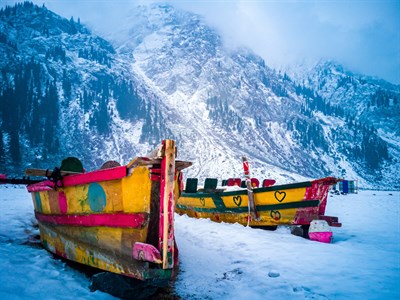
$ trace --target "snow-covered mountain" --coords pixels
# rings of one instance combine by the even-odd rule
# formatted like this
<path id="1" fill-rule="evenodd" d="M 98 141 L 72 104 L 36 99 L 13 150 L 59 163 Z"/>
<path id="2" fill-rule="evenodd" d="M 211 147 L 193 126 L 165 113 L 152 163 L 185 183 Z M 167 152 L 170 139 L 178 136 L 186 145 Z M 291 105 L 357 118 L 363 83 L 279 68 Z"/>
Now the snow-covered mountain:
<path id="1" fill-rule="evenodd" d="M 113 32 L 107 41 L 91 33 L 80 21 L 63 19 L 45 8 L 26 3 L 0 10 L 0 20 L 1 84 L 0 103 L 4 104 L 1 110 L 0 168 L 19 170 L 30 164 L 50 167 L 60 161 L 62 157 L 74 155 L 80 157 L 88 168 L 99 167 L 104 160 L 114 159 L 126 164 L 135 154 L 143 155 L 164 138 L 176 138 L 179 148 L 179 158 L 191 160 L 195 163 L 187 172 L 187 176 L 227 178 L 241 176 L 241 156 L 246 154 L 250 158 L 253 174 L 260 178 L 274 178 L 281 182 L 331 175 L 361 180 L 361 186 L 399 188 L 397 177 L 400 164 L 397 160 L 400 147 L 398 127 L 399 87 L 382 82 L 370 80 L 340 72 L 340 66 L 327 63 L 307 76 L 278 72 L 266 66 L 264 60 L 248 49 L 228 49 L 217 32 L 206 24 L 200 16 L 163 4 L 141 6 L 130 12 L 125 22 L 126 26 Z M 361 112 L 356 108 L 369 108 Z"/>
<path id="2" fill-rule="evenodd" d="M 130 72 L 128 64 L 121 61 L 113 46 L 105 40 L 93 34 L 77 20 L 67 20 L 42 7 L 26 2 L 12 7 L 7 7 L 0 12 L 1 58 L 0 62 L 1 74 L 1 129 L 0 149 L 2 165 L 6 171 L 21 170 L 30 164 L 43 167 L 53 167 L 58 165 L 63 157 L 72 155 L 82 158 L 88 168 L 100 167 L 105 158 L 128 160 L 139 152 L 147 152 L 146 141 L 151 139 L 142 135 L 142 131 L 150 132 L 151 138 L 159 138 L 156 126 L 152 122 L 155 103 L 141 98 L 138 94 L 139 85 L 134 82 L 135 78 Z"/>

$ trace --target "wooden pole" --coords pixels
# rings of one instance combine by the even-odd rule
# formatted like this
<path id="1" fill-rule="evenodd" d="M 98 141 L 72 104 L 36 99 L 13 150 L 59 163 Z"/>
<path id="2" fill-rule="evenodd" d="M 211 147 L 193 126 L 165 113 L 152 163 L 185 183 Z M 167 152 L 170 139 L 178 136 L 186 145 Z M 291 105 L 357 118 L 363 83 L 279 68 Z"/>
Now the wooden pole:
<path id="1" fill-rule="evenodd" d="M 253 190 L 251 184 L 251 179 L 249 167 L 249 164 L 246 157 L 244 156 L 242 157 L 244 172 L 248 195 L 248 204 L 251 216 L 251 219 L 255 221 L 259 221 L 261 219 L 260 218 L 256 209 L 256 207 L 254 199 L 254 195 Z M 249 221 L 248 219 L 248 225 L 249 223 L 250 219 Z"/>
<path id="2" fill-rule="evenodd" d="M 173 140 L 164 140 L 164 156 L 161 165 L 161 185 L 160 206 L 162 214 L 162 220 L 160 219 L 160 236 L 162 233 L 162 249 L 163 269 L 169 269 L 174 267 L 174 230 L 173 223 L 175 202 L 174 197 L 174 193 L 175 161 L 175 152 L 176 154 L 175 143 Z"/>

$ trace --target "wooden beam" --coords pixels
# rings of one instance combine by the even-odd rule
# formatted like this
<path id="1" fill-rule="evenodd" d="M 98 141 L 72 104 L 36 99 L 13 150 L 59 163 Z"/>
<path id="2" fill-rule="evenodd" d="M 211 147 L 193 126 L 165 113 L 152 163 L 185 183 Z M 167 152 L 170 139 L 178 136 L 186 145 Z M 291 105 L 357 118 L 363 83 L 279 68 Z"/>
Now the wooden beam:
<path id="1" fill-rule="evenodd" d="M 139 157 L 135 157 L 134 159 L 129 162 L 126 166 L 129 169 L 139 166 L 146 166 L 150 165 L 161 164 L 162 159 L 160 158 L 155 158 Z"/>
<path id="2" fill-rule="evenodd" d="M 161 143 L 158 147 L 146 155 L 146 157 L 151 158 L 160 158 L 164 156 L 164 151 L 165 151 L 163 143 L 162 145 Z"/>
<path id="3" fill-rule="evenodd" d="M 128 169 L 130 169 L 139 166 L 148 166 L 152 165 L 161 164 L 162 160 L 161 158 L 154 158 L 140 157 L 136 157 L 126 165 Z M 192 165 L 192 162 L 186 161 L 181 161 L 177 160 L 175 164 L 176 170 L 180 171 Z"/>
<path id="4" fill-rule="evenodd" d="M 31 176 L 40 176 L 51 177 L 54 171 L 55 170 L 47 169 L 26 169 L 25 172 L 26 175 Z M 76 174 L 81 174 L 83 173 L 68 171 L 60 171 L 61 176 Z"/>

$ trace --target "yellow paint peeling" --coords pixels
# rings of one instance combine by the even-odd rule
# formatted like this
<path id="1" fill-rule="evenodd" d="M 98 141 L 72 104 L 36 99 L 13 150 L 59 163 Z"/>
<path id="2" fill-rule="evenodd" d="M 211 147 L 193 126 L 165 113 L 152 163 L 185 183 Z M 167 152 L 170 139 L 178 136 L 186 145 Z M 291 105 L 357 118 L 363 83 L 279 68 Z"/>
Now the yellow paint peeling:
<path id="1" fill-rule="evenodd" d="M 106 194 L 107 203 L 105 208 L 105 212 L 114 212 L 112 213 L 123 211 L 122 194 L 122 190 L 121 181 L 119 180 L 115 180 L 111 181 L 107 181 L 100 183 L 103 188 Z"/>
<path id="2" fill-rule="evenodd" d="M 46 191 L 44 192 L 40 192 L 40 196 L 42 208 L 42 212 L 46 214 L 50 214 L 51 212 L 49 201 L 49 199 L 48 192 Z"/>
<path id="3" fill-rule="evenodd" d="M 150 208 L 151 184 L 150 176 L 150 172 L 148 168 L 144 167 L 139 167 L 134 169 L 131 175 L 122 179 L 123 208 L 126 213 L 135 212 L 149 212 Z"/>
<path id="4" fill-rule="evenodd" d="M 216 207 L 212 198 L 208 197 L 201 197 L 203 198 L 196 197 L 190 198 L 192 197 L 183 197 L 185 198 L 180 198 L 178 201 L 178 203 L 183 205 L 188 206 L 203 208 L 216 208 Z"/>

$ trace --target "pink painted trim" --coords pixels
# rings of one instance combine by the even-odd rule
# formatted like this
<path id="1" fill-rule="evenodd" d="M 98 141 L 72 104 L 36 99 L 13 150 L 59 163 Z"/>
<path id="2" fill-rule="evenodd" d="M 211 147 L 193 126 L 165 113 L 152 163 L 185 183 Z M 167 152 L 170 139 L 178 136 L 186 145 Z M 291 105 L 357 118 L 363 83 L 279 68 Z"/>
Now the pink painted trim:
<path id="1" fill-rule="evenodd" d="M 324 216 L 326 207 L 329 188 L 330 186 L 338 181 L 338 179 L 331 177 L 323 178 L 311 181 L 311 187 L 307 187 L 304 196 L 303 201 L 318 199 L 320 200 L 320 205 L 317 207 L 301 208 L 297 209 L 296 215 L 293 224 L 296 225 L 308 225 L 314 219 L 323 219 L 322 217 Z"/>
<path id="2" fill-rule="evenodd" d="M 58 225 L 82 226 L 87 227 L 101 226 L 110 227 L 138 228 L 143 228 L 147 222 L 148 216 L 146 213 L 127 214 L 120 213 L 114 214 L 101 214 L 79 215 L 48 215 L 39 213 L 35 211 L 35 215 L 36 219 L 40 222 L 53 224 Z"/>
<path id="3" fill-rule="evenodd" d="M 127 174 L 126 166 L 119 167 L 109 169 L 98 170 L 91 172 L 82 174 L 70 175 L 64 177 L 62 181 L 57 182 L 57 186 L 61 187 L 62 186 L 66 187 L 69 186 L 82 185 L 91 183 L 96 182 L 114 180 L 124 178 Z M 45 181 L 33 184 L 28 186 L 27 188 L 29 192 L 45 191 L 52 190 L 55 186 L 54 182 L 49 180 L 45 180 Z"/>
<path id="4" fill-rule="evenodd" d="M 293 225 L 309 225 L 310 223 L 313 219 L 317 219 L 318 213 L 318 207 L 309 207 L 307 208 L 297 208 L 296 214 L 293 223 Z M 306 201 L 308 200 L 303 200 Z"/>
<path id="5" fill-rule="evenodd" d="M 144 261 L 160 264 L 162 263 L 161 255 L 160 253 L 153 245 L 139 242 L 136 242 L 134 245 L 132 254 L 134 259 Z"/>
<path id="6" fill-rule="evenodd" d="M 120 179 L 126 177 L 127 173 L 126 166 L 120 166 L 122 167 L 110 168 L 112 169 L 97 170 L 92 172 L 81 174 L 64 176 L 63 181 L 63 186 L 68 187 L 66 186 L 82 185 L 90 183 L 104 181 Z"/>
<path id="7" fill-rule="evenodd" d="M 28 193 L 29 192 L 35 192 L 44 191 L 48 191 L 53 189 L 55 185 L 54 182 L 53 182 L 49 180 L 47 180 L 27 186 Z"/>
<path id="8" fill-rule="evenodd" d="M 68 209 L 68 206 L 66 197 L 65 193 L 61 191 L 60 193 L 59 191 L 58 198 L 59 206 L 61 214 L 66 214 Z"/>

